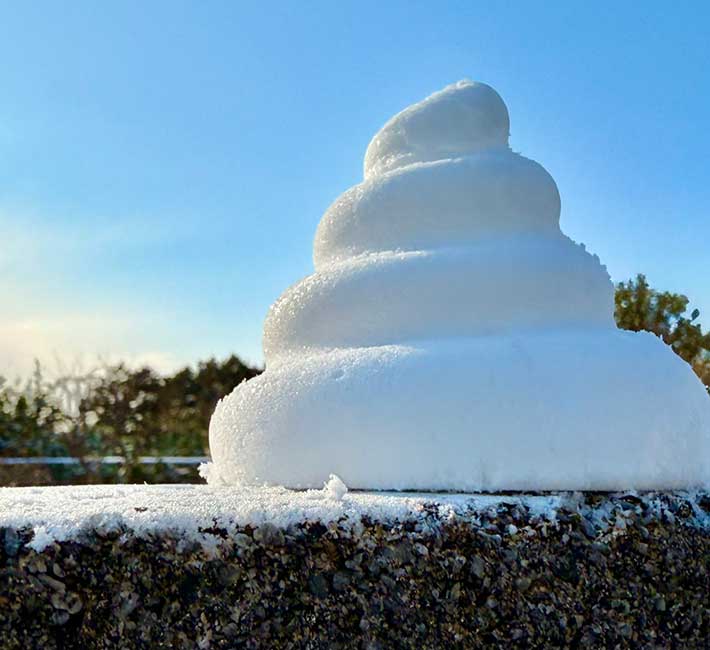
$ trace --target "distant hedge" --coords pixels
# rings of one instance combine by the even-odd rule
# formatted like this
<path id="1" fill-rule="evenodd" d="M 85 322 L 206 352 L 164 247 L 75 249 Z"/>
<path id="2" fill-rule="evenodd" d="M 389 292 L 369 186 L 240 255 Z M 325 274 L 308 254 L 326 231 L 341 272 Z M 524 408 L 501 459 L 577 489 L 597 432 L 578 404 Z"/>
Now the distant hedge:
<path id="1" fill-rule="evenodd" d="M 19 469 L 0 465 L 0 485 L 33 485 L 120 482 L 128 483 L 197 481 L 196 470 L 160 465 L 145 466 L 138 462 L 140 456 L 201 456 L 207 453 L 209 420 L 218 400 L 230 392 L 240 383 L 259 374 L 262 370 L 245 365 L 238 357 L 232 356 L 222 361 L 212 359 L 198 364 L 196 368 L 185 368 L 169 376 L 163 376 L 149 368 L 131 369 L 121 364 L 96 368 L 88 372 L 68 374 L 52 379 L 47 378 L 38 365 L 34 375 L 23 385 L 0 385 L 0 456 L 72 456 L 82 461 L 79 466 L 50 466 Z M 90 462 L 90 457 L 121 456 L 127 460 L 123 465 L 109 467 Z"/>
<path id="2" fill-rule="evenodd" d="M 668 498 L 668 511 L 658 512 L 632 497 L 586 496 L 623 514 L 612 529 L 600 530 L 576 511 L 560 509 L 555 522 L 540 520 L 523 508 L 509 505 L 480 515 L 480 521 L 449 518 L 432 505 L 424 526 L 409 522 L 385 525 L 364 519 L 361 525 L 307 523 L 281 530 L 269 524 L 258 528 L 243 527 L 230 535 L 216 528 L 210 531 L 225 538 L 223 547 L 211 554 L 168 533 L 138 540 L 129 530 L 89 530 L 80 540 L 55 543 L 38 553 L 28 549 L 29 530 L 0 530 L 0 634 L 3 650 L 60 649 L 159 648 L 365 650 L 613 648 L 707 650 L 710 637 L 710 529 L 688 522 L 701 508 L 710 513 L 710 497 Z"/>

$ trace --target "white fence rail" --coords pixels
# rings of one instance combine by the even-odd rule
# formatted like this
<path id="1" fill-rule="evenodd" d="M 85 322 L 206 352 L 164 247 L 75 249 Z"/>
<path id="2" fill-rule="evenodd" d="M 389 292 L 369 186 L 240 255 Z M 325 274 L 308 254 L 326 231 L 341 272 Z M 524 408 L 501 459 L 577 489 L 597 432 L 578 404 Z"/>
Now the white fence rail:
<path id="1" fill-rule="evenodd" d="M 76 457 L 0 457 L 0 465 L 78 465 L 82 463 L 82 460 Z M 142 465 L 153 465 L 157 464 L 178 465 L 196 465 L 210 460 L 207 456 L 139 456 L 138 463 Z M 103 464 L 110 465 L 123 464 L 127 461 L 121 456 L 106 456 L 104 457 L 88 457 L 83 459 L 83 462 L 91 464 Z"/>

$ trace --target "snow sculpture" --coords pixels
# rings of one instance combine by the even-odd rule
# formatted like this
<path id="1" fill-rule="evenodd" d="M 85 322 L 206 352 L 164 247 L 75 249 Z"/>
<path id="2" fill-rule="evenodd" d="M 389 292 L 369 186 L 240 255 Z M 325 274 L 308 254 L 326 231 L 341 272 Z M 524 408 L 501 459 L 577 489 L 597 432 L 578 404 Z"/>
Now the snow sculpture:
<path id="1" fill-rule="evenodd" d="M 509 114 L 500 96 L 486 85 L 462 80 L 395 115 L 376 135 L 366 151 L 363 181 L 340 196 L 326 212 L 317 229 L 314 250 L 315 273 L 290 288 L 270 309 L 263 332 L 267 372 L 239 386 L 217 406 L 210 427 L 210 482 L 233 484 L 279 484 L 292 487 L 320 487 L 332 472 L 352 488 L 444 490 L 595 490 L 680 488 L 710 483 L 710 399 L 688 365 L 652 334 L 619 331 L 613 323 L 613 285 L 600 261 L 559 231 L 560 198 L 553 178 L 538 164 L 509 150 Z"/>

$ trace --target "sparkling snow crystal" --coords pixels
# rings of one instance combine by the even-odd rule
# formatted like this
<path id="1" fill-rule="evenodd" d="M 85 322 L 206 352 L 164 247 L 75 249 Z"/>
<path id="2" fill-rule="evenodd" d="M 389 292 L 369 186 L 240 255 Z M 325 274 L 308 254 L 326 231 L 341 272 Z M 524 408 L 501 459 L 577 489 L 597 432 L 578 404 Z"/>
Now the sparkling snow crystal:
<path id="1" fill-rule="evenodd" d="M 710 484 L 710 400 L 689 366 L 652 334 L 619 331 L 614 324 L 614 288 L 600 260 L 560 232 L 560 198 L 554 180 L 542 166 L 509 150 L 509 112 L 499 95 L 486 84 L 462 81 L 434 94 L 393 117 L 374 137 L 365 156 L 364 181 L 343 193 L 326 212 L 317 229 L 314 246 L 315 273 L 289 288 L 270 310 L 263 330 L 267 372 L 239 386 L 218 405 L 210 426 L 211 465 L 206 474 L 210 483 L 320 488 L 333 472 L 352 488 L 443 490 L 600 490 L 681 488 Z"/>

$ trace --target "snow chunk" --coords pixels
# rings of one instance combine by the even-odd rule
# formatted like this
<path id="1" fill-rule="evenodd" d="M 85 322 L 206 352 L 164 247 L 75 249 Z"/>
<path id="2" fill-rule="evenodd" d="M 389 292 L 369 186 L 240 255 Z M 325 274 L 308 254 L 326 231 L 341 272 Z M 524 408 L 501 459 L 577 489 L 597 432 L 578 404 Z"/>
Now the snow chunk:
<path id="1" fill-rule="evenodd" d="M 348 489 L 344 482 L 335 474 L 330 474 L 329 479 L 324 486 L 324 491 L 328 498 L 337 501 L 342 501 L 345 495 L 348 491 Z"/>
<path id="2" fill-rule="evenodd" d="M 215 485 L 225 484 L 220 475 L 219 469 L 212 461 L 207 463 L 201 463 L 198 467 L 198 473 L 201 478 L 203 478 L 208 484 Z"/>
<path id="3" fill-rule="evenodd" d="M 41 552 L 56 541 L 55 537 L 50 533 L 46 526 L 42 525 L 35 527 L 33 531 L 33 537 L 27 546 L 37 552 Z"/>

